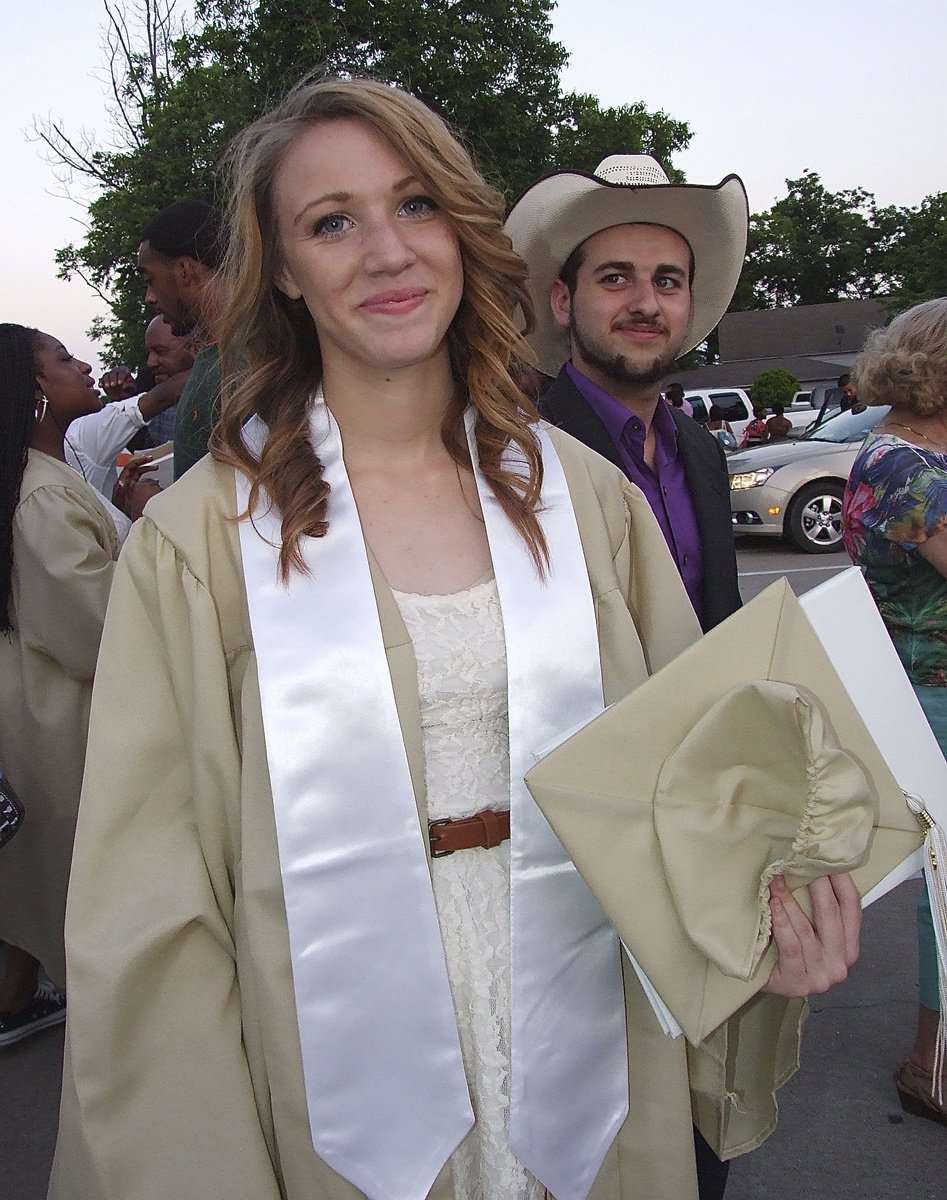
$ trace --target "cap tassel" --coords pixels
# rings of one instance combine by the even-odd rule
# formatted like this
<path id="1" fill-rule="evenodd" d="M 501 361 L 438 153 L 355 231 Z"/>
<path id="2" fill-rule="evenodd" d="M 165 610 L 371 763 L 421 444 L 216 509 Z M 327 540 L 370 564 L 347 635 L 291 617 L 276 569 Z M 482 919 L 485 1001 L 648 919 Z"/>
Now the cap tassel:
<path id="1" fill-rule="evenodd" d="M 937 949 L 940 1014 L 938 1028 L 933 1076 L 932 1095 L 939 1105 L 943 1105 L 943 1073 L 947 1051 L 947 1024 L 944 1019 L 947 1008 L 947 837 L 942 827 L 931 817 L 924 804 L 917 796 L 904 792 L 906 802 L 925 830 L 924 857 L 924 874 L 929 896 Z"/>

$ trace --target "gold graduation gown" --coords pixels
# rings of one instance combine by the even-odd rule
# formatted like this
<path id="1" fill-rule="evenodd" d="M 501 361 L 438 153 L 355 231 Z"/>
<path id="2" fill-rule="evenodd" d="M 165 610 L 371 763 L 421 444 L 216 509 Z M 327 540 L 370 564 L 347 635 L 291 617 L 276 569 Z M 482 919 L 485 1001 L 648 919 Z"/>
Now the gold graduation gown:
<path id="1" fill-rule="evenodd" d="M 240 562 L 232 471 L 206 459 L 153 502 L 126 544 L 115 582 L 96 689 L 67 923 L 70 1002 L 62 1120 L 50 1193 L 55 1200 L 349 1200 L 361 1194 L 315 1155 L 309 1134 L 284 906 L 254 658 Z M 691 1122 L 728 1156 L 757 1145 L 775 1126 L 774 1088 L 795 1069 L 801 1004 L 761 996 L 695 1050 L 662 1034 L 632 971 L 625 972 L 629 1030 L 630 1114 L 599 1172 L 591 1200 L 697 1200 Z M 572 494 L 596 605 L 606 701 L 621 697 L 700 634 L 679 578 L 646 500 L 616 469 L 565 434 L 552 430 Z M 424 771 L 413 649 L 391 592 L 376 569 L 374 581 L 388 659 L 421 817 Z M 129 712 L 137 733 L 116 752 L 110 730 Z M 449 1164 L 430 1193 L 437 1200 L 452 1197 Z M 115 669 L 134 650 L 140 671 Z"/>
<path id="2" fill-rule="evenodd" d="M 26 806 L 26 819 L 16 837 L 0 853 L 0 938 L 23 948 L 40 960 L 55 983 L 64 983 L 63 925 L 74 830 L 81 786 L 92 683 L 112 578 L 119 550 L 114 523 L 91 487 L 67 464 L 31 448 L 13 521 L 13 562 L 10 605 L 12 632 L 0 638 L 0 765 Z M 127 721 L 118 717 L 111 735 L 120 741 Z"/>

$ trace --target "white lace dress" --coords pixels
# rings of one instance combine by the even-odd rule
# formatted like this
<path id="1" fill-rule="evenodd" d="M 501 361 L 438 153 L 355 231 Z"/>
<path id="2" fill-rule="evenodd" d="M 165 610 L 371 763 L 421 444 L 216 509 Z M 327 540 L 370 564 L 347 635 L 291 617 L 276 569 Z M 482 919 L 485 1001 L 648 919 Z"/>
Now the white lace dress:
<path id="1" fill-rule="evenodd" d="M 510 845 L 507 841 L 496 848 L 463 850 L 433 861 L 434 893 L 476 1124 L 452 1157 L 455 1200 L 538 1200 L 545 1195 L 542 1185 L 522 1167 L 508 1147 L 510 1048 Z M 484 808 L 509 809 L 509 761 L 506 660 L 501 616 L 495 581 L 491 579 L 454 594 L 427 596 L 394 592 L 413 645 L 417 662 L 429 819 L 468 817 Z"/>

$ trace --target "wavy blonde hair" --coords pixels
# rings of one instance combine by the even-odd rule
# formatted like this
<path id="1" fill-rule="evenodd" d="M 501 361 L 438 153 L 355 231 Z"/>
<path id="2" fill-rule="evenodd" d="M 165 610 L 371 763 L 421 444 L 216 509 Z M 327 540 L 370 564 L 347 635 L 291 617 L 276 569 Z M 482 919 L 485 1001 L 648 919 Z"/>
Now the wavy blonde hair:
<path id="1" fill-rule="evenodd" d="M 905 408 L 922 417 L 942 411 L 947 405 L 947 296 L 921 303 L 899 315 L 884 329 L 872 331 L 851 370 L 859 399 L 868 405 L 891 405 Z"/>
<path id="2" fill-rule="evenodd" d="M 518 305 L 532 327 L 532 309 L 525 286 L 527 269 L 503 231 L 503 203 L 500 194 L 483 180 L 467 152 L 440 118 L 410 94 L 368 79 L 331 79 L 298 84 L 278 107 L 244 130 L 232 143 L 225 162 L 228 182 L 230 239 L 221 279 L 228 301 L 219 331 L 223 371 L 221 419 L 209 443 L 214 457 L 243 471 L 251 481 L 250 510 L 263 488 L 282 515 L 280 569 L 285 581 L 293 568 L 303 569 L 300 538 L 326 534 L 328 486 L 309 439 L 308 404 L 322 373 L 317 330 L 303 300 L 290 300 L 275 284 L 283 263 L 274 207 L 274 185 L 283 158 L 302 132 L 319 122 L 355 118 L 373 126 L 407 162 L 451 224 L 459 241 L 464 274 L 463 296 L 448 333 L 450 360 L 459 396 L 468 395 L 477 411 L 475 430 L 481 470 L 502 507 L 526 543 L 541 574 L 547 563 L 547 547 L 536 515 L 543 473 L 539 444 L 531 425 L 538 413 L 517 382 L 520 365 L 533 357 L 513 318 Z M 456 462 L 469 467 L 469 453 L 463 427 L 463 402 L 458 400 L 448 408 L 441 434 L 446 448 Z M 241 435 L 242 423 L 255 412 L 266 422 L 270 432 L 259 459 L 248 450 Z M 501 455 L 511 444 L 525 464 L 525 474 L 505 467 Z"/>

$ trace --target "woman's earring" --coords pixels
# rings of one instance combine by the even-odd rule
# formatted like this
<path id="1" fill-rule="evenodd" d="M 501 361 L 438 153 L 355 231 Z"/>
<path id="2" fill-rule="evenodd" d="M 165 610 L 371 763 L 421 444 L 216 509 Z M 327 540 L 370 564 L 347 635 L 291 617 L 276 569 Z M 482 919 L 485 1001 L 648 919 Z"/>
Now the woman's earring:
<path id="1" fill-rule="evenodd" d="M 48 410 L 48 400 L 45 395 L 41 395 L 37 401 L 35 409 L 35 420 L 36 424 L 41 424 Z"/>

